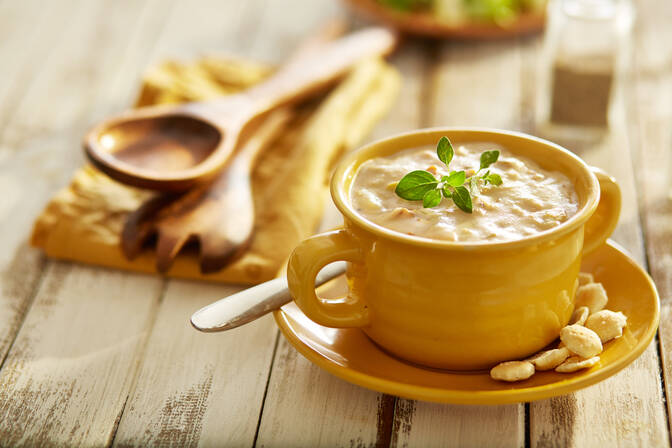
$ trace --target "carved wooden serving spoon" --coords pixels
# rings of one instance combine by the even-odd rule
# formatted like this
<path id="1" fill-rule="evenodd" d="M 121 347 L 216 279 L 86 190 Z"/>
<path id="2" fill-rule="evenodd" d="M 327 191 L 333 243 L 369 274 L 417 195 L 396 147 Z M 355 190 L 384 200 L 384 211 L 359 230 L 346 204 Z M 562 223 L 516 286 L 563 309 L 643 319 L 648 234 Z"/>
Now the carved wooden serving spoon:
<path id="1" fill-rule="evenodd" d="M 390 53 L 396 44 L 396 35 L 384 28 L 368 28 L 326 44 L 318 52 L 292 59 L 267 80 L 242 93 L 211 101 L 135 109 L 103 122 L 91 130 L 85 138 L 84 145 L 87 156 L 94 165 L 109 176 L 127 185 L 163 191 L 185 191 L 197 184 L 212 180 L 225 164 L 236 147 L 248 124 L 272 110 L 281 106 L 302 100 L 329 85 L 363 58 Z"/>
<path id="2" fill-rule="evenodd" d="M 149 200 L 128 217 L 121 235 L 122 249 L 127 258 L 133 259 L 141 252 L 144 242 L 156 235 L 156 267 L 159 272 L 166 272 L 184 245 L 191 241 L 197 242 L 200 250 L 200 268 L 203 273 L 217 272 L 243 251 L 252 239 L 254 227 L 254 211 L 251 187 L 251 173 L 257 156 L 284 127 L 292 114 L 285 108 L 274 112 L 250 133 L 251 137 L 234 154 L 226 167 L 218 173 L 212 183 L 197 186 L 184 195 L 165 193 Z M 321 27 L 318 33 L 309 37 L 292 55 L 292 61 L 318 54 L 327 45 L 343 33 L 345 25 L 338 20 Z"/>
<path id="3" fill-rule="evenodd" d="M 190 241 L 198 241 L 200 252 L 200 268 L 203 273 L 217 272 L 247 247 L 253 235 L 254 225 L 254 211 L 250 176 L 256 158 L 264 147 L 284 128 L 291 115 L 288 109 L 275 110 L 238 151 L 225 169 L 220 172 L 212 183 L 196 187 L 183 195 L 163 194 L 149 200 L 127 218 L 121 237 L 122 250 L 127 258 L 133 259 L 141 252 L 144 242 L 156 234 L 156 267 L 159 272 L 167 272 L 182 247 Z"/>

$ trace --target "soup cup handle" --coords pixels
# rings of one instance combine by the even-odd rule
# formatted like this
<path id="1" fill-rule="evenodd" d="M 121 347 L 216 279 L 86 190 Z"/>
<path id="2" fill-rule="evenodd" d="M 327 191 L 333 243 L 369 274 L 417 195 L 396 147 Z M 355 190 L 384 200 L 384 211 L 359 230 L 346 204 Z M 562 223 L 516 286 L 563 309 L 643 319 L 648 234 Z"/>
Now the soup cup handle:
<path id="1" fill-rule="evenodd" d="M 341 229 L 317 235 L 301 242 L 295 249 L 289 259 L 287 271 L 287 278 L 290 292 L 298 306 L 308 318 L 323 326 L 341 328 L 366 326 L 370 320 L 367 308 L 360 297 L 325 300 L 318 298 L 315 292 L 315 279 L 320 270 L 328 264 L 337 261 L 347 261 L 360 264 L 363 260 L 362 251 L 353 236 L 347 230 Z"/>
<path id="2" fill-rule="evenodd" d="M 596 210 L 586 223 L 584 229 L 584 241 L 583 254 L 585 255 L 593 251 L 605 243 L 607 239 L 613 232 L 617 224 L 620 213 L 621 205 L 621 194 L 620 189 L 615 179 L 603 171 L 595 167 L 591 167 L 592 172 L 598 179 L 600 186 L 600 200 Z"/>

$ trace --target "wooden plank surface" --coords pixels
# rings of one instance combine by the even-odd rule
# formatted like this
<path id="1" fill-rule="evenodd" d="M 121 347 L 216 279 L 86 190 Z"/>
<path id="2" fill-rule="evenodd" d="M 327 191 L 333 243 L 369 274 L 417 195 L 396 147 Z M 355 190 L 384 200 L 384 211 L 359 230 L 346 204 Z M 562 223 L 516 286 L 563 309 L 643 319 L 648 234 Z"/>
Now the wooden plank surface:
<path id="1" fill-rule="evenodd" d="M 613 377 L 577 393 L 531 404 L 530 429 L 532 446 L 669 446 L 669 436 L 660 379 L 659 359 L 654 343 L 632 365 Z M 629 250 L 634 259 L 642 265 L 646 264 L 635 179 L 632 163 L 632 141 L 636 138 L 627 120 L 631 117 L 627 112 L 638 93 L 628 88 L 623 103 L 619 105 L 618 122 L 613 131 L 601 141 L 594 143 L 558 142 L 574 150 L 590 164 L 602 168 L 614 176 L 620 184 L 623 196 L 623 206 L 619 225 L 612 238 Z M 659 2 L 653 1 L 640 5 L 641 11 L 649 9 L 648 14 L 658 14 Z M 635 53 L 643 51 L 641 39 Z M 646 28 L 640 21 L 638 32 Z"/>
<path id="2" fill-rule="evenodd" d="M 72 173 L 83 161 L 80 148 L 80 138 L 93 121 L 92 116 L 101 118 L 112 110 L 100 106 L 101 96 L 121 98 L 132 96 L 131 82 L 135 83 L 138 69 L 130 70 L 121 54 L 142 55 L 162 16 L 148 13 L 156 2 L 135 3 L 139 9 L 127 8 L 130 14 L 136 14 L 144 24 L 141 28 L 146 34 L 137 38 L 131 47 L 118 37 L 122 29 L 133 31 L 134 16 L 111 15 L 109 19 L 100 15 L 108 15 L 105 5 L 88 2 L 82 6 L 72 0 L 56 9 L 44 24 L 35 21 L 39 14 L 24 14 L 16 25 L 24 34 L 14 40 L 14 45 L 3 45 L 2 60 L 19 60 L 17 54 L 29 55 L 22 71 L 2 70 L 2 86 L 11 85 L 19 100 L 0 99 L 0 116 L 6 113 L 5 129 L 0 138 L 0 184 L 4 197 L 0 204 L 0 217 L 3 221 L 3 231 L 0 235 L 0 243 L 3 249 L 0 253 L 0 360 L 4 358 L 24 316 L 44 267 L 40 252 L 28 247 L 27 240 L 33 220 L 51 195 L 68 182 Z M 118 69 L 117 89 L 101 81 Z M 29 35 L 35 25 L 40 25 L 41 33 L 33 46 L 25 46 L 31 42 Z M 45 48 L 60 57 L 46 58 Z M 33 72 L 32 76 L 20 82 L 13 77 L 25 78 L 26 72 Z M 107 24 L 97 27 L 96 16 Z M 30 7 L 32 2 L 12 2 Z M 72 16 L 70 10 L 79 10 L 79 15 Z M 71 24 L 64 31 L 63 23 Z"/>
<path id="3" fill-rule="evenodd" d="M 0 29 L 0 52 L 3 62 L 0 66 L 0 77 L 3 81 L 0 86 L 0 136 L 8 124 L 10 115 L 25 92 L 26 87 L 31 81 L 37 72 L 36 67 L 44 58 L 50 46 L 55 44 L 54 40 L 44 38 L 54 33 L 55 23 L 50 18 L 57 20 L 65 16 L 65 11 L 56 11 L 57 7 L 54 3 L 46 4 L 33 0 L 27 0 L 23 2 L 3 2 L 0 6 L 0 15 L 3 25 Z"/>
<path id="4" fill-rule="evenodd" d="M 0 235 L 0 243 L 3 249 L 0 253 L 0 360 L 4 359 L 23 318 L 43 268 L 42 259 L 38 252 L 27 248 L 26 240 L 32 220 L 60 182 L 65 182 L 70 170 L 60 175 L 61 160 L 39 161 L 38 152 L 63 148 L 67 144 L 54 140 L 49 142 L 52 148 L 45 147 L 44 134 L 57 128 L 56 116 L 43 113 L 44 98 L 31 94 L 30 87 L 36 76 L 25 72 L 37 72 L 40 66 L 50 71 L 54 61 L 44 60 L 44 35 L 57 34 L 59 27 L 57 23 L 43 22 L 40 15 L 35 13 L 38 5 L 33 2 L 24 2 L 25 12 L 14 11 L 19 5 L 15 2 L 10 5 L 3 4 L 3 17 L 17 21 L 6 27 L 15 34 L 4 39 L 0 51 L 1 60 L 16 62 L 2 64 L 0 90 L 0 184 L 3 192 L 3 199 L 0 203 L 0 218 L 3 222 L 3 231 Z M 62 114 L 75 120 L 68 107 L 72 102 L 64 102 Z M 53 20 L 57 22 L 65 20 L 66 14 L 59 11 L 54 11 Z M 41 179 L 32 185 L 29 194 L 24 185 L 25 179 Z M 39 25 L 42 39 L 36 38 L 34 28 L 30 25 L 32 21 Z M 52 48 L 58 51 L 62 48 L 58 39 L 52 39 Z M 61 100 L 68 94 L 64 91 L 64 96 L 54 99 Z M 61 34 L 60 39 L 66 39 L 67 35 Z"/>
<path id="5" fill-rule="evenodd" d="M 146 327 L 153 314 L 160 289 L 160 281 L 142 276 L 75 266 L 65 263 L 51 263 L 29 314 L 0 374 L 0 437 L 8 446 L 58 444 L 102 445 L 109 443 L 135 373 L 134 364 L 137 350 L 143 345 Z"/>
<path id="6" fill-rule="evenodd" d="M 188 317 L 197 309 L 210 303 L 215 299 L 238 291 L 240 287 L 215 285 L 184 281 L 171 281 L 158 311 L 134 390 L 129 398 L 115 438 L 115 446 L 235 446 L 252 446 L 255 435 L 276 338 L 276 327 L 270 316 L 230 332 L 218 334 L 197 333 L 188 322 Z"/>

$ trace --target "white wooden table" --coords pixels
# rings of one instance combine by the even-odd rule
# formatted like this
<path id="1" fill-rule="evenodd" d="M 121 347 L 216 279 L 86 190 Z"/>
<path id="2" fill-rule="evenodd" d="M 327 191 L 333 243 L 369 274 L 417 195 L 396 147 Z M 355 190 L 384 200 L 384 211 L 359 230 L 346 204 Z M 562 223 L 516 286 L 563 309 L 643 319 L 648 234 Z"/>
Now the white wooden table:
<path id="1" fill-rule="evenodd" d="M 276 62 L 322 21 L 343 13 L 339 2 L 326 0 L 63 0 L 55 2 L 0 0 L 0 401 L 0 445 L 235 446 L 670 446 L 669 418 L 665 398 L 672 384 L 672 203 L 664 198 L 665 175 L 672 153 L 672 3 L 664 0 L 638 0 L 634 69 L 623 111 L 623 125 L 598 146 L 568 144 L 589 162 L 615 174 L 625 194 L 622 220 L 613 238 L 651 271 L 661 293 L 663 312 L 659 337 L 637 361 L 613 378 L 574 394 L 534 403 L 491 407 L 451 406 L 412 401 L 369 391 L 337 379 L 306 361 L 279 334 L 270 316 L 228 334 L 199 334 L 188 326 L 188 316 L 197 308 L 235 291 L 237 287 L 171 280 L 49 260 L 26 244 L 32 222 L 48 199 L 83 162 L 79 139 L 94 122 L 131 104 L 143 68 L 163 57 L 194 57 L 206 51 L 220 51 Z M 392 60 L 406 78 L 399 103 L 371 138 L 431 125 L 480 125 L 533 132 L 535 74 L 540 44 L 539 36 L 492 43 L 408 42 Z M 331 208 L 326 224 L 338 219 Z"/>

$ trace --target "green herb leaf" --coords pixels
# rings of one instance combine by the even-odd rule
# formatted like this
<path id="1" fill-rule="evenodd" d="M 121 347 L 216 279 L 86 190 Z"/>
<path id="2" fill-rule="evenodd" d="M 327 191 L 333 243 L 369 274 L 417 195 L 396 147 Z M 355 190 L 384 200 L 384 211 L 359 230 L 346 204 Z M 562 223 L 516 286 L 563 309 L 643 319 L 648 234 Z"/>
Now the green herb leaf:
<path id="1" fill-rule="evenodd" d="M 405 175 L 396 185 L 395 193 L 404 199 L 412 201 L 423 201 L 423 207 L 428 208 L 434 207 L 440 204 L 443 197 L 450 199 L 464 212 L 472 213 L 472 196 L 480 193 L 481 183 L 499 186 L 503 183 L 501 176 L 487 170 L 482 174 L 478 174 L 497 161 L 500 153 L 496 150 L 482 152 L 480 159 L 480 169 L 468 177 L 465 171 L 451 171 L 449 175 L 442 176 L 440 181 L 429 171 L 419 170 L 413 171 Z M 450 140 L 444 136 L 439 141 L 437 145 L 437 154 L 440 160 L 448 166 L 454 156 L 454 151 Z"/>
<path id="2" fill-rule="evenodd" d="M 395 193 L 402 198 L 408 200 L 422 200 L 425 194 L 429 191 L 435 189 L 438 184 L 438 182 L 432 174 L 426 171 L 420 170 L 416 170 L 407 174 L 400 180 L 395 189 Z"/>
<path id="3" fill-rule="evenodd" d="M 465 171 L 452 171 L 449 176 L 443 176 L 442 181 L 446 184 L 455 187 L 463 185 L 465 183 L 466 177 Z"/>
<path id="4" fill-rule="evenodd" d="M 444 164 L 448 165 L 451 161 L 454 155 L 454 151 L 451 143 L 447 137 L 443 136 L 439 141 L 437 145 L 437 153 L 438 157 Z"/>
<path id="5" fill-rule="evenodd" d="M 441 201 L 441 193 L 438 189 L 434 189 L 427 192 L 423 197 L 423 207 L 427 208 L 431 208 L 437 206 Z"/>
<path id="6" fill-rule="evenodd" d="M 442 190 L 442 193 L 445 198 L 450 198 L 452 197 L 452 193 L 448 185 L 445 185 Z"/>
<path id="7" fill-rule="evenodd" d="M 486 168 L 497 161 L 499 156 L 499 150 L 493 150 L 491 151 L 486 151 L 481 154 L 480 161 L 480 169 Z"/>
<path id="8" fill-rule="evenodd" d="M 502 185 L 503 181 L 502 182 L 501 176 L 495 173 L 489 174 L 486 180 L 486 181 L 496 186 Z"/>
<path id="9" fill-rule="evenodd" d="M 463 211 L 468 213 L 472 213 L 472 202 L 470 194 L 468 190 L 463 186 L 455 187 L 455 191 L 452 198 L 457 207 Z"/>

